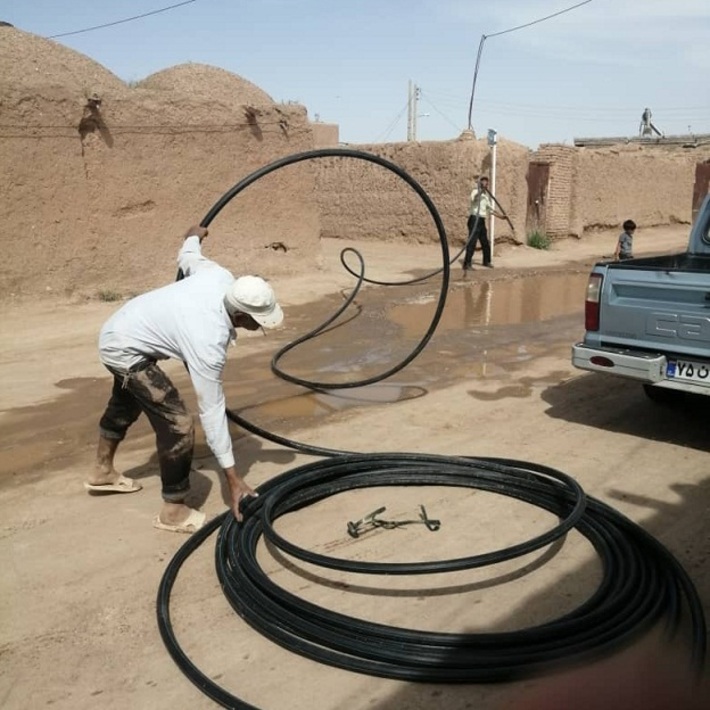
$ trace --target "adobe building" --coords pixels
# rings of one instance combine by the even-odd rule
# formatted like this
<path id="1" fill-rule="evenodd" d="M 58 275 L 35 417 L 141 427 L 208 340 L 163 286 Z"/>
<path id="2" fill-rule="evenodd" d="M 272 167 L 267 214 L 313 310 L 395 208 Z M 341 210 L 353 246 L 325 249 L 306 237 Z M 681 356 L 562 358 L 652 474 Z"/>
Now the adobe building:
<path id="1" fill-rule="evenodd" d="M 439 239 L 432 214 L 401 174 L 405 173 L 424 191 L 441 219 L 452 251 L 464 245 L 470 192 L 478 175 L 492 173 L 493 152 L 487 141 L 466 130 L 456 140 L 349 145 L 341 144 L 337 125 L 310 120 L 304 105 L 275 102 L 267 93 L 244 78 L 216 67 L 192 63 L 166 68 L 130 86 L 96 62 L 56 42 L 0 25 L 0 158 L 0 217 L 3 221 L 5 267 L 0 277 L 3 298 L 17 294 L 96 294 L 99 289 L 126 295 L 172 281 L 176 248 L 187 227 L 211 217 L 208 253 L 236 273 L 259 273 L 268 277 L 319 269 L 321 237 L 428 243 Z M 509 221 L 495 220 L 495 244 L 524 243 L 535 230 L 554 238 L 593 238 L 596 231 L 619 228 L 624 219 L 633 218 L 641 228 L 672 224 L 690 224 L 694 210 L 707 193 L 710 176 L 710 140 L 590 139 L 579 145 L 546 144 L 534 151 L 499 135 L 496 147 L 496 196 Z M 300 152 L 337 147 L 358 153 L 359 157 L 318 157 L 270 170 Z M 237 189 L 239 193 L 215 215 L 214 208 Z M 395 170 L 361 158 L 377 155 Z"/>
<path id="2" fill-rule="evenodd" d="M 0 217 L 3 223 L 4 268 L 0 280 L 3 294 L 34 292 L 89 292 L 98 288 L 137 291 L 173 280 L 176 248 L 188 227 L 201 221 L 224 193 L 252 172 L 285 155 L 313 148 L 313 135 L 304 106 L 276 104 L 266 93 L 241 77 L 218 68 L 189 64 L 165 69 L 130 87 L 95 61 L 54 42 L 6 25 L 0 28 L 0 167 L 4 178 L 0 186 Z M 210 254 L 235 271 L 273 274 L 314 264 L 320 230 L 312 167 L 306 163 L 276 172 L 239 194 L 215 218 L 211 227 Z"/>
<path id="3" fill-rule="evenodd" d="M 699 205 L 707 193 L 710 180 L 710 140 L 704 141 L 699 137 L 671 137 L 655 140 L 623 139 L 579 139 L 574 146 L 551 144 L 542 145 L 531 155 L 528 173 L 528 190 L 527 220 L 528 230 L 539 229 L 554 238 L 581 237 L 601 229 L 616 228 L 627 218 L 632 218 L 641 228 L 673 224 L 690 224 Z"/>

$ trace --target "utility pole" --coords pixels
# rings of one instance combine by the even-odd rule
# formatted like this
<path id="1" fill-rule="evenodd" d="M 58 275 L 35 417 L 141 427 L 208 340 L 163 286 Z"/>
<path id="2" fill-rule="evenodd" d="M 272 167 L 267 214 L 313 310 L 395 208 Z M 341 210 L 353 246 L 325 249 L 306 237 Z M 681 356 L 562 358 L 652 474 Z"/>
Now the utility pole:
<path id="1" fill-rule="evenodd" d="M 497 158 L 496 154 L 497 140 L 497 132 L 490 128 L 487 135 L 488 139 L 488 144 L 491 149 L 491 164 L 490 187 L 491 195 L 495 196 L 496 192 L 496 166 Z M 495 238 L 495 215 L 492 214 L 490 218 L 489 241 L 490 241 L 491 255 L 493 253 Z"/>
<path id="2" fill-rule="evenodd" d="M 420 88 L 414 84 L 409 80 L 408 103 L 407 141 L 417 141 L 417 127 L 418 101 L 420 93 Z"/>

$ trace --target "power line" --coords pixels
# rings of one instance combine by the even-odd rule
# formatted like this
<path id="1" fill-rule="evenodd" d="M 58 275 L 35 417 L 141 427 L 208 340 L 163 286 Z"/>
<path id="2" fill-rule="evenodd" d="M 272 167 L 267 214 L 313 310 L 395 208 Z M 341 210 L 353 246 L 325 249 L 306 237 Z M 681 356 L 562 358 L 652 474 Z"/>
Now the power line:
<path id="1" fill-rule="evenodd" d="M 520 30 L 553 18 L 589 3 L 592 0 L 582 0 L 584 1 L 552 14 L 524 24 L 488 35 L 483 34 L 480 41 L 477 56 L 474 72 L 468 115 L 468 128 L 472 130 L 472 117 L 473 103 L 478 72 L 485 40 L 489 37 L 493 37 Z"/>
<path id="2" fill-rule="evenodd" d="M 598 113 L 604 115 L 611 113 L 625 114 L 630 111 L 637 112 L 638 102 L 632 105 L 623 106 L 617 103 L 612 105 L 588 104 L 552 104 L 545 100 L 536 103 L 504 102 L 492 100 L 480 99 L 480 103 L 489 107 L 493 105 L 513 107 L 519 109 L 537 109 L 543 106 L 556 111 L 583 111 L 587 113 Z M 461 106 L 465 100 L 459 92 L 434 89 L 427 89 L 426 93 L 429 99 L 452 108 Z M 658 105 L 653 103 L 654 112 L 673 113 L 698 112 L 707 112 L 710 108 L 710 104 L 686 106 L 670 105 Z"/>
<path id="3" fill-rule="evenodd" d="M 460 126 L 454 121 L 446 115 L 433 103 L 429 97 L 429 95 L 422 92 L 422 97 L 425 102 L 437 113 L 445 120 L 450 124 L 458 131 L 462 130 Z"/>
<path id="4" fill-rule="evenodd" d="M 498 36 L 522 29 L 542 22 L 553 18 L 577 8 L 592 1 L 590 0 L 585 0 L 577 4 L 544 17 L 538 19 L 512 28 L 487 35 L 486 38 Z"/>
<path id="5" fill-rule="evenodd" d="M 586 114 L 597 114 L 602 115 L 615 114 L 619 116 L 627 115 L 630 111 L 636 112 L 638 104 L 630 107 L 613 106 L 587 105 L 580 104 L 576 105 L 555 105 L 544 102 L 533 104 L 488 100 L 484 102 L 488 107 L 505 107 L 518 110 L 524 110 L 529 109 L 534 110 L 547 109 L 557 111 L 584 112 Z M 686 107 L 673 106 L 663 107 L 654 105 L 654 111 L 661 112 L 665 114 L 673 113 L 706 112 L 710 111 L 710 105 Z"/>
<path id="6" fill-rule="evenodd" d="M 195 0 L 184 0 L 184 1 L 170 6 L 131 17 L 124 19 L 100 25 L 94 26 L 79 30 L 48 36 L 48 38 L 53 39 L 84 33 L 113 26 L 129 22 L 168 11 L 197 1 Z"/>
<path id="7" fill-rule="evenodd" d="M 513 102 L 490 100 L 483 97 L 478 100 L 479 110 L 521 113 L 527 115 L 546 115 L 568 117 L 579 115 L 588 118 L 605 120 L 623 118 L 632 114 L 636 117 L 638 104 L 624 106 L 617 104 L 611 106 L 583 104 L 572 105 L 566 104 L 554 104 L 547 101 L 542 101 L 535 103 Z M 654 103 L 654 112 L 667 118 L 681 118 L 685 116 L 710 116 L 710 104 L 687 106 L 659 106 Z M 465 100 L 459 95 L 452 92 L 432 90 L 426 90 L 426 98 L 431 102 L 435 100 L 439 106 L 458 111 L 464 104 Z"/>
<path id="8" fill-rule="evenodd" d="M 399 121 L 404 114 L 408 107 L 408 103 L 406 103 L 399 113 L 398 113 L 385 130 L 383 134 L 380 134 L 380 137 L 376 138 L 375 143 L 383 142 L 391 133 L 397 125 Z"/>

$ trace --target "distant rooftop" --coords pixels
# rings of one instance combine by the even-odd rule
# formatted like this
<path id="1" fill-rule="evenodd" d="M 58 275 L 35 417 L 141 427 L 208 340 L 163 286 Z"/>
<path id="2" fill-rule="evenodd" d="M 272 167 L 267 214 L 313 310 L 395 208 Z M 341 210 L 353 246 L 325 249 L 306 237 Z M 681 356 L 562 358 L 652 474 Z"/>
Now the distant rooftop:
<path id="1" fill-rule="evenodd" d="M 587 138 L 574 138 L 574 145 L 580 147 L 586 146 L 595 147 L 608 146 L 622 144 L 636 144 L 654 146 L 661 146 L 670 145 L 688 147 L 693 147 L 710 143 L 710 134 L 684 134 L 680 135 L 672 135 L 657 137 L 626 136 Z"/>

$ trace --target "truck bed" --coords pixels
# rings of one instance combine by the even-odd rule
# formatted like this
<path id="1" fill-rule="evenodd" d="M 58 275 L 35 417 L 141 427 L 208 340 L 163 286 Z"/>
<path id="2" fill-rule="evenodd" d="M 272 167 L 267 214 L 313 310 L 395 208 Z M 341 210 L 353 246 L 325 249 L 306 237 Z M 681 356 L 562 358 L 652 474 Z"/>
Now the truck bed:
<path id="1" fill-rule="evenodd" d="M 619 262 L 609 262 L 604 264 L 610 270 L 620 269 L 676 271 L 693 271 L 707 273 L 710 269 L 710 255 L 699 255 L 683 252 L 675 254 L 654 256 L 636 258 Z"/>

